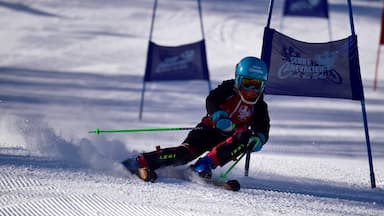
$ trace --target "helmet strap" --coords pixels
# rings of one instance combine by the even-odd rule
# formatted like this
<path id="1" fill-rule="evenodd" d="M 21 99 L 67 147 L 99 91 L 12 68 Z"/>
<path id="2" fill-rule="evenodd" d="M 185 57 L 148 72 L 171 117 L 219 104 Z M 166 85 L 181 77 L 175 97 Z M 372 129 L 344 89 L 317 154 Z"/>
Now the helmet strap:
<path id="1" fill-rule="evenodd" d="M 238 86 L 235 86 L 235 89 L 236 91 L 239 95 L 241 99 L 245 104 L 252 105 L 256 104 L 259 99 L 261 94 L 262 94 L 262 90 L 254 101 L 250 101 L 245 98 L 242 94 L 241 91 L 240 91 Z"/>

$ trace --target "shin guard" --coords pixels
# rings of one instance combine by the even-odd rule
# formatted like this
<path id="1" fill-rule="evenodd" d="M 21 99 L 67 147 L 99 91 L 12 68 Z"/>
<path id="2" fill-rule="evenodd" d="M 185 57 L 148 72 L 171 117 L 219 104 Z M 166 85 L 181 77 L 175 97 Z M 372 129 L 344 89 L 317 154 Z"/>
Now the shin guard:
<path id="1" fill-rule="evenodd" d="M 161 167 L 169 166 L 172 165 L 176 166 L 177 165 L 181 165 L 186 163 L 189 162 L 190 154 L 189 150 L 186 146 L 182 145 L 180 145 L 180 146 L 168 148 L 161 149 L 159 145 L 156 147 L 156 151 L 145 153 L 142 154 L 146 161 L 149 169 L 155 170 Z"/>
<path id="2" fill-rule="evenodd" d="M 228 138 L 224 141 L 215 146 L 208 154 L 209 157 L 213 160 L 214 164 L 215 167 L 219 165 L 222 166 L 232 160 L 236 160 L 237 157 L 246 151 L 247 144 L 250 136 L 251 136 L 251 132 L 247 130 L 243 130 L 237 132 L 232 136 Z"/>

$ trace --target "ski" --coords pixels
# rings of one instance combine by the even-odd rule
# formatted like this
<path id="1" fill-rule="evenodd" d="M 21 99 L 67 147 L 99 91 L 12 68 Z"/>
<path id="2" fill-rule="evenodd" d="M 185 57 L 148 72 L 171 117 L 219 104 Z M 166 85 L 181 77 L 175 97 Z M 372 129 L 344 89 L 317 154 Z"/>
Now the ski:
<path id="1" fill-rule="evenodd" d="M 225 181 L 226 180 L 214 179 L 206 179 L 202 178 L 202 181 L 207 184 L 210 185 L 214 185 L 212 186 L 223 188 L 227 190 L 234 191 L 239 191 L 241 187 L 241 186 L 238 180 L 234 179 Z"/>
<path id="2" fill-rule="evenodd" d="M 182 180 L 190 181 L 196 183 L 201 184 L 210 185 L 228 190 L 233 191 L 239 191 L 241 186 L 238 180 L 234 179 L 225 181 L 221 179 L 207 178 L 200 177 L 197 173 L 193 172 L 190 167 L 186 172 L 181 179 Z M 145 178 L 142 177 L 139 170 L 140 170 L 137 162 L 136 159 L 129 158 L 121 162 L 121 163 L 131 174 L 135 175 L 140 179 L 144 181 L 150 182 L 154 182 L 157 178 L 157 174 L 154 172 L 149 172 L 149 176 Z"/>
<path id="3" fill-rule="evenodd" d="M 132 174 L 137 176 L 140 179 L 147 182 L 154 182 L 157 178 L 157 174 L 153 171 L 143 168 L 140 169 L 138 163 L 136 159 L 129 158 L 121 162 L 121 163 L 125 168 L 127 170 Z"/>
<path id="4" fill-rule="evenodd" d="M 190 167 L 185 178 L 185 179 L 195 183 L 211 185 L 217 187 L 232 191 L 239 191 L 241 187 L 241 186 L 238 180 L 234 179 L 230 180 L 225 180 L 218 178 L 212 178 L 214 177 L 209 178 L 205 178 L 198 175 L 198 173 L 194 172 L 192 169 L 192 167 Z"/>
<path id="5" fill-rule="evenodd" d="M 139 167 L 137 162 L 136 159 L 129 158 L 121 162 L 121 163 L 124 167 L 125 168 L 132 174 L 135 174 L 137 171 Z"/>

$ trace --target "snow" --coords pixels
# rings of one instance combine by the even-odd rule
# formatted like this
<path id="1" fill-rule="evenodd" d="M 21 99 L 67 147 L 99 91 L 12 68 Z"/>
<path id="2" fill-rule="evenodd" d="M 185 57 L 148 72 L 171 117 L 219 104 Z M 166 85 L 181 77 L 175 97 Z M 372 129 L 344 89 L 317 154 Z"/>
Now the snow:
<path id="1" fill-rule="evenodd" d="M 12 1 L 0 1 L 1 44 L 0 55 L 0 215 L 280 215 L 384 215 L 384 66 L 380 67 L 378 89 L 372 90 L 377 47 L 379 40 L 382 2 L 377 0 L 353 0 L 356 33 L 358 37 L 361 69 L 364 87 L 376 182 L 376 188 L 371 188 L 360 102 L 354 101 L 305 97 L 267 96 L 272 124 L 269 142 L 261 152 L 252 154 L 249 178 L 243 176 L 243 161 L 230 173 L 229 178 L 237 178 L 243 187 L 238 193 L 179 179 L 185 167 L 172 167 L 158 171 L 160 176 L 156 183 L 141 182 L 122 168 L 118 162 L 141 152 L 154 150 L 155 146 L 168 147 L 180 144 L 187 132 L 183 131 L 90 135 L 88 130 L 158 127 L 193 127 L 205 113 L 204 102 L 208 92 L 207 83 L 198 81 L 151 83 L 146 87 L 143 121 L 138 120 L 140 98 L 153 4 L 151 0 L 24 0 Z M 213 87 L 225 79 L 233 77 L 234 66 L 239 59 L 247 55 L 260 56 L 263 30 L 266 23 L 268 0 L 246 0 L 232 1 L 204 0 L 202 6 L 209 69 Z M 187 0 L 176 1 L 160 0 L 152 40 L 163 45 L 177 45 L 201 39 L 201 35 L 196 2 Z M 283 32 L 299 40 L 314 42 L 329 40 L 327 19 L 284 18 Z M 346 0 L 330 0 L 330 23 L 334 40 L 346 37 L 350 32 Z M 271 26 L 279 30 L 283 1 L 276 1 Z M 216 177 L 229 167 L 225 166 L 214 171 Z"/>

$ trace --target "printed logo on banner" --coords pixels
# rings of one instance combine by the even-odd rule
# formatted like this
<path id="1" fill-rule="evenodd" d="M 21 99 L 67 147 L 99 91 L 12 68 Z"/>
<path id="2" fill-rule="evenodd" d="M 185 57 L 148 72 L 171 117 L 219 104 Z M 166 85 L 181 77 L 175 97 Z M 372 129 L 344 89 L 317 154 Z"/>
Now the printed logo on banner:
<path id="1" fill-rule="evenodd" d="M 187 69 L 191 67 L 188 65 L 194 62 L 195 55 L 195 51 L 191 49 L 192 50 L 186 50 L 180 54 L 176 56 L 168 57 L 164 59 L 158 63 L 154 72 L 155 73 L 157 74 L 172 71 L 177 71 Z"/>
<path id="2" fill-rule="evenodd" d="M 304 0 L 300 1 L 292 2 L 289 6 L 289 10 L 292 12 L 299 11 L 303 11 L 308 9 L 312 9 L 317 7 L 320 6 L 321 0 Z"/>
<path id="3" fill-rule="evenodd" d="M 301 57 L 299 52 L 296 52 L 294 47 L 283 47 L 283 59 L 284 63 L 282 65 L 278 70 L 278 79 L 286 79 L 290 78 L 297 79 L 322 80 L 327 80 L 335 84 L 341 84 L 343 80 L 340 74 L 336 71 L 335 66 L 336 60 L 337 62 L 338 51 L 323 51 L 322 53 L 314 55 L 313 59 L 312 57 Z"/>
<path id="4" fill-rule="evenodd" d="M 329 15 L 328 10 L 328 4 L 327 0 L 285 0 L 283 15 L 290 16 L 290 15 L 295 16 L 316 17 L 323 17 L 328 18 Z"/>

